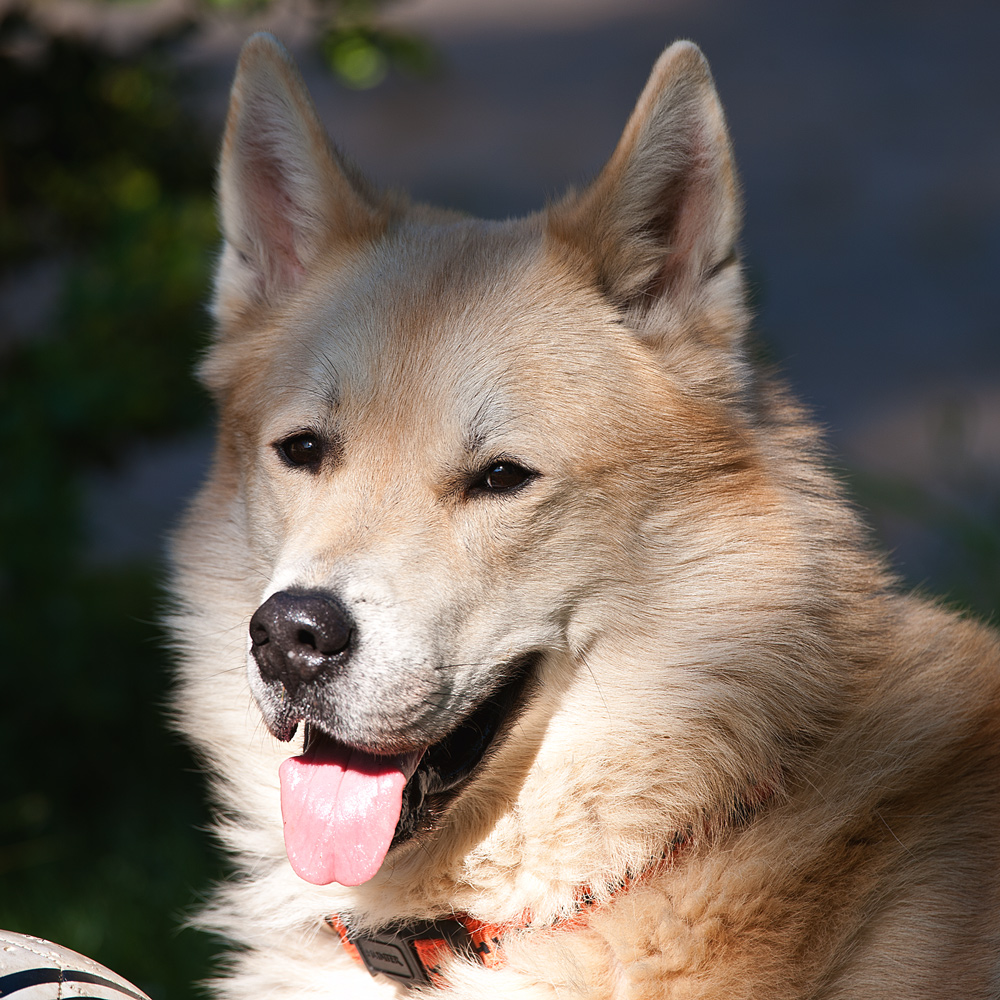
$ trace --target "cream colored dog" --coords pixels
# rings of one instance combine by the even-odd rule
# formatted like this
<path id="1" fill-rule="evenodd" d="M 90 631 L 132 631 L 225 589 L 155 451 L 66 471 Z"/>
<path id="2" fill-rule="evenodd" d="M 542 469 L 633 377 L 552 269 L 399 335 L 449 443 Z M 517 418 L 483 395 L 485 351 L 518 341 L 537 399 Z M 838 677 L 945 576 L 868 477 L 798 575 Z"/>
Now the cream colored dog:
<path id="1" fill-rule="evenodd" d="M 678 42 L 661 56 L 610 161 L 591 187 L 523 220 L 485 223 L 374 191 L 328 142 L 292 62 L 273 38 L 256 35 L 243 49 L 219 169 L 224 246 L 216 288 L 217 339 L 200 372 L 221 410 L 216 464 L 176 544 L 176 634 L 183 654 L 177 716 L 215 775 L 220 831 L 238 875 L 220 889 L 206 921 L 239 946 L 217 995 L 238 1000 L 387 997 L 413 989 L 444 998 L 967 998 L 1000 996 L 1000 657 L 993 633 L 897 590 L 824 464 L 816 430 L 770 375 L 753 369 L 746 347 L 748 316 L 736 246 L 740 213 L 730 144 L 707 64 L 693 44 Z"/>

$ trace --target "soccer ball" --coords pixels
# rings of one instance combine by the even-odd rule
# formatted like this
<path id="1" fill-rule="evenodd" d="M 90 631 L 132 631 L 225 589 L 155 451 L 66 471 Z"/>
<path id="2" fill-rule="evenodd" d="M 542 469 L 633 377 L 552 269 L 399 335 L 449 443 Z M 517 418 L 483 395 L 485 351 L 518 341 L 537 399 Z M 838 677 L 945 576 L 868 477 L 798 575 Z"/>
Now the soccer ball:
<path id="1" fill-rule="evenodd" d="M 102 965 L 69 949 L 42 939 L 6 931 L 0 931 L 0 997 L 15 1000 L 68 1000 L 75 997 L 101 1000 L 149 1000 L 147 995 Z"/>

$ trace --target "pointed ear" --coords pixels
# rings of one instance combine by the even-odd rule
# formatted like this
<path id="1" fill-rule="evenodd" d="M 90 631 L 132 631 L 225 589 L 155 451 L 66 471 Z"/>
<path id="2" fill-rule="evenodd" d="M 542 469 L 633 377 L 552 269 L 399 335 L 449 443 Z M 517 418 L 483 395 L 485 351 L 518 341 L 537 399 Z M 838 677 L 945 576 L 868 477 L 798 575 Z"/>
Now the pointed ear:
<path id="1" fill-rule="evenodd" d="M 254 34 L 243 46 L 232 91 L 219 170 L 219 206 L 225 245 L 217 273 L 214 310 L 223 327 L 256 306 L 275 304 L 296 288 L 319 255 L 334 245 L 372 237 L 382 226 L 376 198 L 359 174 L 346 164 L 328 140 L 303 83 L 288 53 L 272 35 Z"/>
<path id="2" fill-rule="evenodd" d="M 740 206 L 734 166 L 724 118 L 706 60 L 691 42 L 676 42 L 661 55 L 609 162 L 590 187 L 549 210 L 549 234 L 554 243 L 581 260 L 598 287 L 623 313 L 627 322 L 647 338 L 663 345 L 691 335 L 712 346 L 733 350 L 748 323 L 736 246 L 740 220 Z"/>

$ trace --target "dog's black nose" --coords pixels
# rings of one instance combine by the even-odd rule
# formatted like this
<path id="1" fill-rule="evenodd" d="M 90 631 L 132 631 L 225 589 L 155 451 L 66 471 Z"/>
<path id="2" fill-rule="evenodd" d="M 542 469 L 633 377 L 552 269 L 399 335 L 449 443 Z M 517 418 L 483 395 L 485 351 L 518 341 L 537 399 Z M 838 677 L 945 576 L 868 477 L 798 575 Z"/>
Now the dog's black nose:
<path id="1" fill-rule="evenodd" d="M 322 593 L 283 591 L 274 594 L 257 609 L 249 622 L 253 654 L 261 674 L 266 680 L 279 680 L 290 694 L 294 694 L 300 684 L 311 680 L 324 670 L 343 665 L 349 655 L 353 630 L 352 620 L 335 599 Z"/>

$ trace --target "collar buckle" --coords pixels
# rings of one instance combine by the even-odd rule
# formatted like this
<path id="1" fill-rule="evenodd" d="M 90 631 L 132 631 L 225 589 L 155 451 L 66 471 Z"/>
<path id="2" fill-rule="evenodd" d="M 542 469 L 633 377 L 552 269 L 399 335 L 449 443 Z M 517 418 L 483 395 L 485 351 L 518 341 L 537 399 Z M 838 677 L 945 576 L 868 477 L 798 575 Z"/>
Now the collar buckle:
<path id="1" fill-rule="evenodd" d="M 473 942 L 467 929 L 457 920 L 441 920 L 430 922 L 396 923 L 365 934 L 348 932 L 348 938 L 370 973 L 385 975 L 409 987 L 439 982 L 439 965 L 443 959 L 454 954 L 473 954 Z"/>

